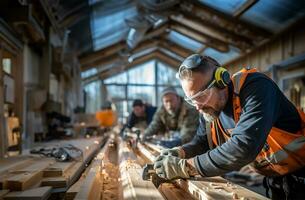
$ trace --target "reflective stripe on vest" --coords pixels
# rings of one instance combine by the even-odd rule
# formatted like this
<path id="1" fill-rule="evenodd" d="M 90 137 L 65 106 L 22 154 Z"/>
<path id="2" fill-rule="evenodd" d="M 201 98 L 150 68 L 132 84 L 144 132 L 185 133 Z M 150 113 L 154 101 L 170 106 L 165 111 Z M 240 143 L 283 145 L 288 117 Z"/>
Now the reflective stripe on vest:
<path id="1" fill-rule="evenodd" d="M 302 120 L 302 130 L 296 133 L 290 133 L 279 129 L 273 126 L 268 135 L 265 147 L 261 151 L 258 155 L 253 163 L 255 168 L 262 174 L 269 176 L 276 175 L 283 175 L 292 172 L 305 166 L 305 115 L 302 111 L 298 111 Z M 236 124 L 239 120 L 240 115 L 242 110 L 240 102 L 239 94 L 248 74 L 251 73 L 257 72 L 257 70 L 253 68 L 254 69 L 243 69 L 237 73 L 233 75 L 232 80 L 234 89 L 233 98 L 233 108 L 234 120 Z M 218 140 L 216 128 L 218 127 L 218 131 L 226 141 L 229 139 L 230 135 L 229 131 L 223 129 L 220 121 L 216 120 L 211 127 L 212 139 L 214 144 L 220 145 Z"/>

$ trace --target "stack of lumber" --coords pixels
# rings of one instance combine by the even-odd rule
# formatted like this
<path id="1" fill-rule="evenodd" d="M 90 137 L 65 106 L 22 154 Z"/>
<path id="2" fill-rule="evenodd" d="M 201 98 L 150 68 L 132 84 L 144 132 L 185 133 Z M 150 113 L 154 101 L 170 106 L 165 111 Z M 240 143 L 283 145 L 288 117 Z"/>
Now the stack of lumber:
<path id="1" fill-rule="evenodd" d="M 37 155 L 33 155 L 14 157 L 0 160 L 0 197 L 4 199 L 47 199 L 52 192 L 56 191 L 55 188 L 61 189 L 61 191 L 65 191 L 72 183 L 76 181 L 81 173 L 85 168 L 88 162 L 96 155 L 106 138 L 102 137 L 95 137 L 97 138 L 83 139 L 79 139 L 46 143 L 42 144 L 44 148 L 71 144 L 77 147 L 83 151 L 83 155 L 82 160 L 65 162 L 57 162 L 55 159 Z"/>
<path id="2" fill-rule="evenodd" d="M 236 184 L 229 182 L 221 177 L 207 177 L 203 179 L 205 180 L 199 181 L 192 181 L 190 180 L 186 181 L 180 180 L 175 182 L 174 185 L 187 190 L 192 194 L 194 199 L 217 199 L 221 200 L 234 199 L 260 200 L 268 199 L 268 198 L 247 189 Z M 153 144 L 148 143 L 144 145 L 138 145 L 139 151 L 148 158 L 154 159 L 155 155 L 158 155 L 162 148 Z M 167 185 L 161 184 L 158 190 L 162 190 L 166 195 L 170 194 L 173 190 L 168 190 Z"/>

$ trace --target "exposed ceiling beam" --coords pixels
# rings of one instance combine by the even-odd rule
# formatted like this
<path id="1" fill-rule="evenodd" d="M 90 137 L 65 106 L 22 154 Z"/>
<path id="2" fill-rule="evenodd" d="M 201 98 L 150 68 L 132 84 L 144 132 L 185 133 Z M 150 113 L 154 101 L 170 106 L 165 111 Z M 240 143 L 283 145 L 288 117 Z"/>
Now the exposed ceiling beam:
<path id="1" fill-rule="evenodd" d="M 71 27 L 76 24 L 82 20 L 87 18 L 88 17 L 89 19 L 89 11 L 87 12 L 83 11 L 85 12 L 76 13 L 72 15 L 70 15 L 64 18 L 58 22 L 60 27 L 63 28 L 67 28 Z"/>
<path id="2" fill-rule="evenodd" d="M 60 22 L 66 18 L 73 15 L 79 14 L 86 11 L 89 11 L 89 7 L 88 2 L 84 1 L 84 2 L 74 5 L 74 7 L 67 9 L 65 9 L 57 11 L 57 14 L 59 18 L 58 21 Z"/>
<path id="3" fill-rule="evenodd" d="M 173 22 L 172 24 L 171 22 L 170 28 L 175 31 L 180 33 L 197 41 L 215 49 L 222 52 L 226 52 L 229 51 L 229 48 L 227 44 L 223 42 L 218 40 L 202 34 L 202 33 L 190 28 L 191 27 L 187 27 L 180 23 Z"/>
<path id="4" fill-rule="evenodd" d="M 102 58 L 104 58 L 108 56 L 116 53 L 124 48 L 126 48 L 126 46 L 125 42 L 120 42 L 113 45 L 103 49 L 87 55 L 83 55 L 79 57 L 80 64 L 83 66 L 85 66 L 98 60 Z"/>
<path id="5" fill-rule="evenodd" d="M 157 59 L 167 64 L 175 69 L 177 69 L 176 66 L 178 67 L 180 65 L 180 61 L 177 60 L 169 56 L 168 56 L 161 52 L 157 50 L 153 52 L 148 54 L 141 57 L 129 64 L 124 66 L 124 65 L 115 68 L 110 70 L 105 73 L 101 73 L 100 76 L 101 79 L 104 79 L 112 76 L 127 70 L 135 67 L 141 64 L 153 59 Z"/>
<path id="6" fill-rule="evenodd" d="M 174 69 L 177 70 L 181 63 L 181 61 L 176 59 L 173 57 L 167 55 L 159 51 L 156 51 L 156 59 L 158 59 L 163 62 L 167 64 Z"/>
<path id="7" fill-rule="evenodd" d="M 196 51 L 197 54 L 202 54 L 208 47 L 203 45 L 203 46 Z"/>
<path id="8" fill-rule="evenodd" d="M 169 50 L 169 51 L 173 52 L 178 55 L 184 58 L 194 53 L 194 52 L 181 46 L 174 43 L 168 40 L 163 39 L 159 41 L 159 45 L 158 46 Z"/>
<path id="9" fill-rule="evenodd" d="M 83 70 L 90 68 L 95 67 L 99 60 L 102 60 L 110 55 L 117 53 L 123 50 L 127 51 L 127 46 L 124 40 L 120 42 L 115 44 L 109 47 L 107 47 L 96 52 L 81 56 L 80 58 L 80 62 L 82 66 Z M 155 37 L 161 36 L 161 35 L 165 33 L 168 28 L 168 25 L 164 25 L 162 26 L 147 33 L 148 34 L 144 37 L 142 42 L 137 45 L 139 46 L 143 45 L 143 41 L 146 45 L 148 43 L 144 41 L 147 41 Z M 132 53 L 136 50 L 133 49 L 129 51 Z M 138 49 L 137 47 L 134 49 Z"/>
<path id="10" fill-rule="evenodd" d="M 96 74 L 91 76 L 84 79 L 83 78 L 83 83 L 84 85 L 97 80 L 100 79 L 104 79 L 112 76 L 118 73 L 120 73 L 128 69 L 130 69 L 146 62 L 153 59 L 157 59 L 167 64 L 175 69 L 180 65 L 181 61 L 180 61 L 161 52 L 157 50 L 137 58 L 132 61 L 134 62 L 128 63 L 120 63 L 116 66 L 114 66 L 106 70 L 104 70 Z"/>
<path id="11" fill-rule="evenodd" d="M 246 37 L 255 38 L 260 41 L 266 38 L 268 38 L 272 36 L 271 32 L 259 27 L 253 25 L 248 23 L 243 22 L 233 17 L 207 6 L 195 0 L 190 0 L 188 1 L 181 1 L 180 6 L 181 12 L 183 12 L 191 14 L 199 18 L 204 22 L 212 23 L 222 28 L 224 28 L 230 31 L 243 36 Z"/>
<path id="12" fill-rule="evenodd" d="M 104 79 L 111 76 L 116 74 L 117 73 L 121 72 L 125 69 L 129 67 L 134 65 L 138 65 L 143 63 L 149 60 L 154 58 L 154 53 L 150 53 L 150 54 L 145 55 L 141 57 L 137 58 L 131 63 L 118 64 L 118 66 L 113 67 L 107 70 L 108 71 L 103 71 L 92 76 L 88 77 L 84 79 L 83 80 L 83 84 L 87 84 L 91 82 L 95 81 L 99 79 Z"/>
<path id="13" fill-rule="evenodd" d="M 64 33 L 59 27 L 56 19 L 53 12 L 52 13 L 52 9 L 49 3 L 51 3 L 47 0 L 39 0 L 43 8 L 51 23 L 55 32 L 59 34 L 60 38 L 63 38 L 64 37 Z"/>
<path id="14" fill-rule="evenodd" d="M 222 27 L 221 30 L 219 29 L 201 22 L 198 20 L 181 15 L 175 16 L 173 15 L 169 18 L 173 21 L 177 23 L 182 24 L 185 26 L 200 32 L 205 35 L 216 39 L 226 43 L 235 46 L 240 49 L 246 49 L 251 48 L 252 44 L 251 40 L 248 39 L 241 36 L 237 36 L 237 35 L 233 33 L 225 32 Z"/>
<path id="15" fill-rule="evenodd" d="M 249 9 L 260 0 L 248 0 L 242 4 L 233 14 L 233 17 L 238 18 L 245 12 Z"/>
<path id="16" fill-rule="evenodd" d="M 109 64 L 115 62 L 113 61 L 127 59 L 131 54 L 135 54 L 147 49 L 157 46 L 157 42 L 154 40 L 146 40 L 136 47 L 136 48 L 129 52 L 125 52 L 121 51 L 124 49 L 120 49 L 116 51 L 113 51 L 113 49 L 102 57 L 99 57 L 102 59 L 98 59 L 93 62 L 88 63 L 90 64 L 82 65 L 82 71 L 84 71 L 95 67 L 100 68 L 98 67 L 109 65 Z M 127 53 L 126 54 L 126 55 L 123 54 Z M 121 56 L 120 54 L 121 52 Z"/>

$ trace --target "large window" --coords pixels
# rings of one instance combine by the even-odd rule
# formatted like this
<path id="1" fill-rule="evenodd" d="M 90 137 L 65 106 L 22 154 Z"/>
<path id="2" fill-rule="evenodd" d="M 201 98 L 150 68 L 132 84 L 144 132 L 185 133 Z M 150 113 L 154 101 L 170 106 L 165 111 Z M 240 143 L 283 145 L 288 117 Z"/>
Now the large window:
<path id="1" fill-rule="evenodd" d="M 152 105 L 157 106 L 161 105 L 160 94 L 163 89 L 168 86 L 172 86 L 176 87 L 179 94 L 184 95 L 178 81 L 175 76 L 176 72 L 173 68 L 157 60 L 152 60 L 121 73 L 103 80 L 107 90 L 107 98 L 112 100 L 116 105 L 117 110 L 119 115 L 122 119 L 127 116 L 130 112 L 132 108 L 132 103 L 134 99 L 141 99 L 145 102 Z M 85 87 L 89 98 L 87 102 L 88 107 L 92 110 L 95 108 L 98 108 L 98 101 L 93 101 L 93 97 L 98 98 L 102 95 L 93 94 L 102 91 L 97 83 L 97 82 L 101 83 L 98 80 L 95 84 L 91 83 Z M 95 106 L 90 105 L 92 102 Z"/>

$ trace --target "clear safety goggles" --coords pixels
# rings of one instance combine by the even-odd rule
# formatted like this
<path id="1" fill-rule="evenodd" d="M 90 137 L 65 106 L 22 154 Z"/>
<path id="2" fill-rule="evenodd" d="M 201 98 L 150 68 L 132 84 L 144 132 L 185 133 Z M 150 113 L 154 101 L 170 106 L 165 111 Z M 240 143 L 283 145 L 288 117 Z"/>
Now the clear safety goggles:
<path id="1" fill-rule="evenodd" d="M 205 101 L 209 99 L 210 95 L 209 90 L 211 88 L 215 85 L 216 81 L 215 79 L 212 79 L 210 83 L 205 89 L 200 91 L 193 95 L 189 97 L 185 96 L 184 99 L 187 103 L 193 106 L 196 106 L 196 104 L 201 103 L 203 102 L 200 101 L 201 99 Z"/>

